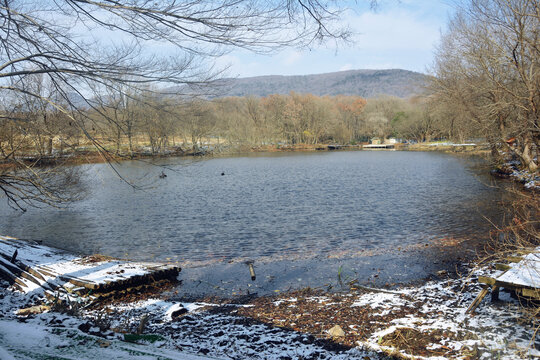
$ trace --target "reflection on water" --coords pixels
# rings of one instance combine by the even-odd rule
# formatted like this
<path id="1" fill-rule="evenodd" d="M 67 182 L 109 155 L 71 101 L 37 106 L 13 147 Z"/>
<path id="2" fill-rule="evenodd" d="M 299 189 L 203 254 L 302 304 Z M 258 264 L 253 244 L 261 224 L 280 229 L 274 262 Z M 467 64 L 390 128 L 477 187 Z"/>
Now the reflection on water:
<path id="1" fill-rule="evenodd" d="M 147 185 L 144 190 L 137 190 L 125 184 L 104 164 L 83 166 L 88 174 L 85 183 L 91 194 L 84 200 L 76 203 L 66 209 L 31 209 L 25 214 L 15 213 L 2 203 L 0 226 L 2 234 L 23 238 L 44 239 L 46 244 L 84 253 L 97 252 L 113 256 L 144 260 L 178 261 L 183 264 L 225 260 L 327 256 L 384 248 L 404 247 L 436 239 L 484 236 L 490 227 L 483 215 L 491 216 L 496 209 L 497 189 L 485 185 L 491 179 L 481 177 L 473 167 L 482 161 L 454 157 L 439 153 L 358 151 L 352 152 L 265 154 L 254 154 L 243 157 L 208 159 L 196 162 L 192 159 L 167 159 L 166 179 L 159 179 L 162 169 L 137 161 L 123 163 L 118 169 L 126 179 Z"/>

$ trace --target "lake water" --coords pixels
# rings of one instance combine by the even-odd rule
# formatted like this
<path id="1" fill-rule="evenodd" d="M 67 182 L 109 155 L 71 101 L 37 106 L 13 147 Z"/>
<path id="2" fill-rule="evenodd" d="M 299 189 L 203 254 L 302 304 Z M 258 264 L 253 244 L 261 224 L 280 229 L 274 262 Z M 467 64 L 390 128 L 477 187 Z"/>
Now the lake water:
<path id="1" fill-rule="evenodd" d="M 84 165 L 86 197 L 64 209 L 30 209 L 24 214 L 10 210 L 3 202 L 0 206 L 0 228 L 2 234 L 22 238 L 43 240 L 44 244 L 86 254 L 98 253 L 129 259 L 177 262 L 187 268 L 217 264 L 239 263 L 248 260 L 264 263 L 271 261 L 304 262 L 314 259 L 358 258 L 368 253 L 377 254 L 433 243 L 443 244 L 447 241 L 485 237 L 491 227 L 484 217 L 496 218 L 499 213 L 497 202 L 500 198 L 499 190 L 488 185 L 492 181 L 479 166 L 484 163 L 480 159 L 455 157 L 447 154 L 426 152 L 356 151 L 344 152 L 257 154 L 226 158 L 194 159 L 178 158 L 161 160 L 167 178 L 159 179 L 162 168 L 139 161 L 124 162 L 117 167 L 124 178 L 144 188 L 140 191 L 127 185 L 104 164 Z"/>

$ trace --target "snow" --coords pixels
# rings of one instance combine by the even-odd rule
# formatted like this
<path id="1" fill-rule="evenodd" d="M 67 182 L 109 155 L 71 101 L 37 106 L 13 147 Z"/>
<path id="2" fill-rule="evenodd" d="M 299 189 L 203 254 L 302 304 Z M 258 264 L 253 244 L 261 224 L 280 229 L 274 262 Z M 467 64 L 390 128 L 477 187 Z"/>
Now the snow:
<path id="1" fill-rule="evenodd" d="M 540 287 L 540 247 L 537 247 L 534 252 L 526 256 L 519 262 L 511 265 L 511 268 L 500 276 L 496 277 L 497 280 L 517 285 L 535 288 Z"/>
<path id="2" fill-rule="evenodd" d="M 15 357 L 14 357 L 6 350 L 1 347 L 0 348 L 0 359 L 7 360 L 15 360 Z"/>
<path id="3" fill-rule="evenodd" d="M 381 308 L 384 309 L 388 309 L 397 305 L 403 306 L 406 302 L 406 301 L 400 298 L 399 295 L 394 294 L 374 292 L 375 293 L 368 293 L 352 304 L 352 306 L 364 306 L 369 305 L 373 309 Z"/>
<path id="4" fill-rule="evenodd" d="M 454 147 L 463 146 L 477 146 L 477 144 L 475 143 L 458 143 L 458 144 L 450 142 L 440 142 L 436 143 L 426 144 L 429 146 L 456 146 Z"/>
<path id="5" fill-rule="evenodd" d="M 406 316 L 392 320 L 389 326 L 373 333 L 369 341 L 363 345 L 375 350 L 380 349 L 378 342 L 380 338 L 395 331 L 399 328 L 412 328 L 422 331 L 438 329 L 448 330 L 454 333 L 467 333 L 473 339 L 467 340 L 447 340 L 444 345 L 449 348 L 458 350 L 465 347 L 478 349 L 485 354 L 493 354 L 497 353 L 500 359 L 520 359 L 522 352 L 527 352 L 530 346 L 531 338 L 537 325 L 531 324 L 525 325 L 521 323 L 521 309 L 519 303 L 506 296 L 503 302 L 495 304 L 486 301 L 481 304 L 474 317 L 464 314 L 465 310 L 476 294 L 468 292 L 456 292 L 460 284 L 460 279 L 446 282 L 431 282 L 416 288 L 403 289 L 407 294 L 423 305 L 416 316 Z M 369 300 L 374 299 L 391 299 L 380 294 L 369 294 L 360 301 L 356 301 L 355 305 L 364 304 L 371 306 Z M 403 299 L 399 299 L 399 303 L 392 305 L 382 302 L 383 308 L 389 306 L 403 306 Z M 535 340 L 531 344 L 536 347 L 540 346 Z M 474 285 L 479 292 L 480 287 Z M 485 355 L 489 358 L 493 355 Z M 531 351 L 537 352 L 536 348 Z"/>
<path id="6" fill-rule="evenodd" d="M 509 160 L 503 165 L 511 172 L 507 175 L 513 180 L 523 184 L 526 189 L 540 191 L 540 172 L 532 173 L 526 170 L 520 169 L 521 163 L 516 160 Z"/>
<path id="7" fill-rule="evenodd" d="M 79 330 L 71 329 L 62 329 L 34 323 L 30 326 L 26 323 L 11 321 L 0 320 L 0 356 L 1 360 L 46 358 L 79 359 L 136 359 L 140 360 L 165 359 L 174 359 L 197 360 L 208 359 L 209 357 L 203 357 L 188 353 L 156 348 L 152 347 L 107 339 L 107 341 L 99 337 L 86 334 Z"/>
<path id="8" fill-rule="evenodd" d="M 350 302 L 352 307 L 367 307 L 376 317 L 392 309 L 398 313 L 400 309 L 413 308 L 417 311 L 379 324 L 379 330 L 373 332 L 366 342 L 359 343 L 357 348 L 342 352 L 327 350 L 305 334 L 257 322 L 235 315 L 235 310 L 245 305 L 229 304 L 225 306 L 206 302 L 186 302 L 152 298 L 132 303 L 113 304 L 99 310 L 85 310 L 74 317 L 53 312 L 21 318 L 15 315 L 16 309 L 36 300 L 28 299 L 28 295 L 8 292 L 0 293 L 0 359 L 18 359 L 35 358 L 37 354 L 51 357 L 97 359 L 106 358 L 129 359 L 155 359 L 247 358 L 266 359 L 313 357 L 340 359 L 380 359 L 378 352 L 390 349 L 379 346 L 379 339 L 401 328 L 414 328 L 420 331 L 445 329 L 457 334 L 461 333 L 470 335 L 456 339 L 448 339 L 429 345 L 431 349 L 445 347 L 466 353 L 468 349 L 478 348 L 480 358 L 489 358 L 493 354 L 505 360 L 522 358 L 522 353 L 538 354 L 538 344 L 531 350 L 529 344 L 535 327 L 522 320 L 519 303 L 500 293 L 505 302 L 495 304 L 485 301 L 479 307 L 474 318 L 463 313 L 481 287 L 471 283 L 466 291 L 461 291 L 464 282 L 460 279 L 425 283 L 421 286 L 403 288 L 398 291 L 404 295 L 370 292 L 312 297 L 308 298 L 325 309 L 337 295 Z M 145 333 L 160 335 L 162 340 L 137 344 L 124 342 L 120 331 L 130 333 L 135 331 L 144 315 L 149 317 Z M 99 321 L 105 313 L 110 315 L 110 330 L 100 330 Z M 297 297 L 284 297 L 280 303 L 287 306 L 299 302 Z M 171 314 L 179 309 L 187 309 L 186 315 L 172 319 Z M 362 329 L 362 322 L 346 328 Z M 85 331 L 80 330 L 82 324 L 90 323 Z M 430 360 L 442 359 L 433 355 Z"/>

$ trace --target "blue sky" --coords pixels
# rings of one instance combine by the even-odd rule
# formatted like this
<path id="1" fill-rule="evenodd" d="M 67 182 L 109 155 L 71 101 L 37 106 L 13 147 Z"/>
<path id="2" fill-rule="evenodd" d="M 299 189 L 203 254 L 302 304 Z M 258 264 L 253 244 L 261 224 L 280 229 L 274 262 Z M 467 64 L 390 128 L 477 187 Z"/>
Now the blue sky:
<path id="1" fill-rule="evenodd" d="M 352 44 L 342 44 L 337 48 L 332 44 L 322 45 L 309 50 L 287 49 L 271 56 L 254 54 L 247 51 L 234 51 L 217 59 L 218 66 L 230 66 L 227 76 L 240 77 L 267 75 L 298 75 L 313 74 L 355 69 L 378 69 L 399 68 L 426 73 L 433 60 L 433 52 L 447 21 L 453 10 L 449 0 L 380 0 L 378 9 L 374 11 L 370 9 L 368 0 L 359 0 L 351 2 L 350 10 L 344 15 L 343 20 L 355 33 Z"/>

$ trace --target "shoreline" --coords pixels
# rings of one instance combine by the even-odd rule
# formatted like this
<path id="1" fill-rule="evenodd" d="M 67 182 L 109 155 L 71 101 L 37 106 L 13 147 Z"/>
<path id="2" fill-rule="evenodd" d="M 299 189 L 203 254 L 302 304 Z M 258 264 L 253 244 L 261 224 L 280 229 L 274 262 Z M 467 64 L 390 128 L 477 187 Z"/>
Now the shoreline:
<path id="1" fill-rule="evenodd" d="M 337 293 L 361 286 L 394 288 L 401 286 L 409 286 L 421 284 L 426 281 L 439 279 L 441 274 L 454 275 L 461 271 L 462 264 L 473 261 L 480 256 L 486 239 L 475 238 L 467 239 L 446 238 L 410 245 L 399 249 L 383 248 L 374 250 L 370 249 L 351 253 L 345 252 L 305 258 L 248 259 L 191 266 L 187 264 L 182 264 L 182 284 L 177 289 L 190 298 L 209 296 L 215 296 L 225 299 L 251 295 L 264 296 L 297 290 L 306 287 L 316 290 L 323 290 L 329 293 Z M 257 280 L 250 279 L 248 263 L 253 264 Z"/>
<path id="2" fill-rule="evenodd" d="M 474 316 L 463 314 L 481 288 L 475 278 L 491 273 L 489 267 L 473 270 L 474 264 L 467 264 L 463 271 L 471 271 L 471 277 L 454 277 L 444 272 L 438 279 L 426 280 L 414 285 L 403 285 L 393 288 L 359 287 L 336 293 L 308 288 L 262 296 L 244 295 L 226 299 L 209 296 L 189 299 L 171 289 L 128 293 L 87 307 L 75 298 L 62 304 L 49 303 L 52 309 L 23 315 L 15 313 L 19 309 L 43 303 L 45 299 L 36 291 L 26 295 L 8 290 L 0 280 L 0 330 L 6 334 L 0 337 L 0 353 L 3 359 L 21 359 L 41 357 L 70 358 L 75 354 L 80 358 L 113 358 L 124 359 L 153 357 L 163 359 L 242 358 L 265 359 L 408 359 L 413 358 L 436 359 L 466 359 L 496 356 L 502 359 L 514 359 L 540 354 L 537 350 L 527 348 L 536 325 L 534 320 L 523 323 L 519 301 L 502 292 L 500 303 L 483 302 Z M 43 338 L 49 339 L 45 345 L 40 342 Z"/>
<path id="3" fill-rule="evenodd" d="M 280 145 L 269 145 L 257 146 L 243 145 L 233 148 L 225 148 L 217 151 L 211 150 L 183 150 L 179 147 L 173 147 L 162 153 L 152 154 L 146 151 L 136 151 L 133 155 L 125 154 L 116 154 L 109 152 L 105 155 L 97 150 L 76 150 L 72 152 L 67 152 L 63 155 L 29 155 L 17 157 L 19 160 L 43 166 L 64 165 L 75 165 L 125 161 L 143 159 L 156 159 L 172 157 L 210 157 L 233 156 L 246 153 L 279 152 L 307 152 L 360 151 L 436 151 L 448 153 L 479 155 L 485 155 L 490 152 L 482 145 L 471 145 L 467 144 L 455 146 L 450 145 L 402 144 L 397 143 L 393 149 L 362 149 L 363 144 L 352 145 L 348 144 L 302 144 Z M 13 166 L 7 159 L 0 163 L 0 168 L 8 168 Z"/>

